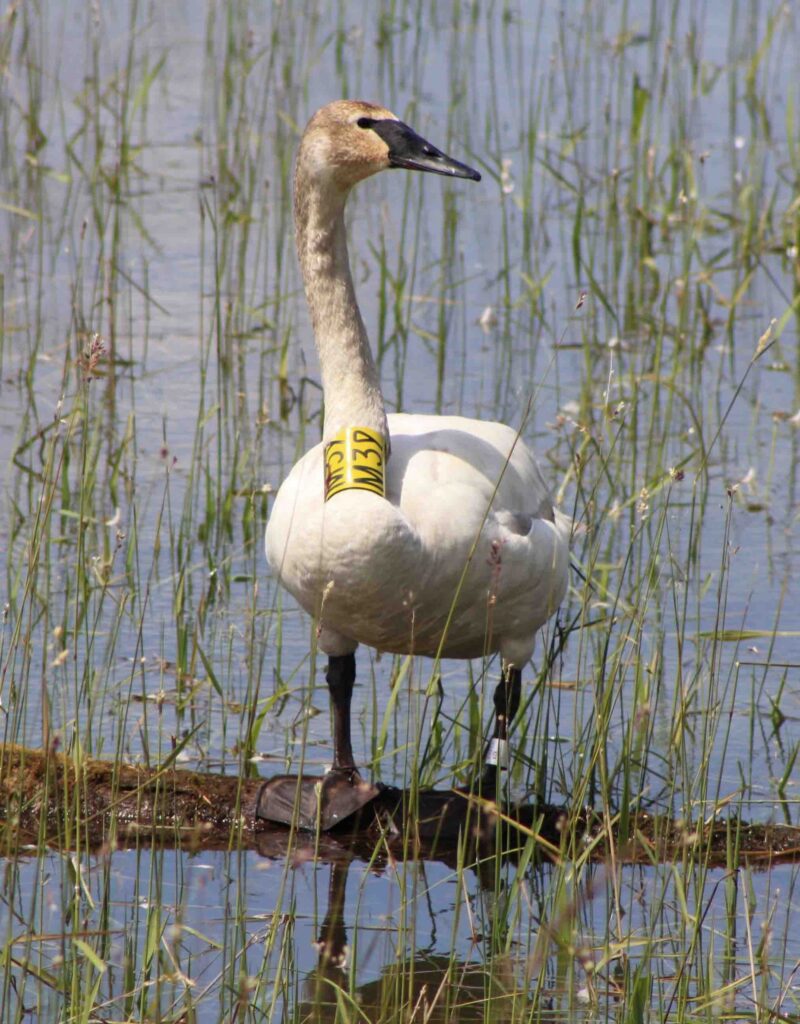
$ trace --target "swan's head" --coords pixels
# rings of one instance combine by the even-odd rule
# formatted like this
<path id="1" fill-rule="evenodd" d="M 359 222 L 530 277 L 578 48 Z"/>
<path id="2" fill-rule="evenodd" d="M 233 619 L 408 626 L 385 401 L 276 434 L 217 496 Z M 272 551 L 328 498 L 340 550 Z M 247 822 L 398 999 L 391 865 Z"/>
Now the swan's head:
<path id="1" fill-rule="evenodd" d="M 397 167 L 480 181 L 478 172 L 445 154 L 417 134 L 387 109 L 364 101 L 341 100 L 330 103 L 316 112 L 305 129 L 298 155 L 298 170 L 321 183 L 325 182 L 346 190 L 365 178 L 385 169 Z"/>

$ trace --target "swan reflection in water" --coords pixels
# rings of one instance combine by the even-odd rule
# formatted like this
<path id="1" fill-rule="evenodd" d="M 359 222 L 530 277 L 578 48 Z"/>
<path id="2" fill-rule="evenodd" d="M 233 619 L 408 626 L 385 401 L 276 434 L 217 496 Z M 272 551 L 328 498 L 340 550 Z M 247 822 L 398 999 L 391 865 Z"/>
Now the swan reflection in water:
<path id="1" fill-rule="evenodd" d="M 305 979 L 294 1019 L 305 1024 L 330 1024 L 347 1019 L 369 1022 L 419 1019 L 434 1024 L 465 1024 L 482 1021 L 509 1021 L 521 1018 L 525 1007 L 530 1007 L 531 997 L 520 985 L 509 956 L 495 956 L 490 964 L 481 962 L 477 954 L 473 962 L 465 962 L 454 956 L 416 950 L 414 957 L 401 955 L 382 966 L 379 977 L 350 988 L 350 952 L 345 918 L 347 883 L 351 864 L 343 860 L 330 865 L 327 913 L 322 923 L 316 945 L 319 956 L 318 966 Z M 362 952 L 367 942 L 362 934 L 359 942 Z M 349 1014 L 342 1015 L 343 1006 L 349 1008 Z"/>
<path id="2" fill-rule="evenodd" d="M 553 987 L 550 935 L 547 930 L 524 941 L 525 951 L 509 940 L 508 927 L 520 927 L 510 902 L 520 900 L 520 891 L 509 884 L 513 869 L 534 873 L 521 884 L 547 890 L 544 876 L 552 866 L 538 855 L 523 831 L 477 830 L 456 842 L 441 840 L 422 857 L 403 852 L 402 836 L 377 843 L 363 834 L 301 833 L 269 833 L 261 837 L 263 855 L 282 859 L 317 872 L 329 871 L 324 917 L 314 933 L 317 964 L 297 986 L 284 975 L 283 983 L 293 1005 L 285 1007 L 283 1017 L 294 1022 L 351 1022 L 426 1021 L 435 1024 L 467 1024 L 474 1021 L 528 1021 L 535 1007 L 550 1012 Z M 448 941 L 455 926 L 449 901 L 437 910 L 432 901 L 448 887 L 425 877 L 420 888 L 410 881 L 398 883 L 397 921 L 389 920 L 379 887 L 392 881 L 375 877 L 393 871 L 426 873 L 433 861 L 451 870 L 437 877 L 456 886 L 458 899 L 476 884 L 482 905 L 462 918 L 459 954 L 442 952 L 442 936 L 436 934 L 435 921 L 442 913 Z M 429 920 L 433 928 L 425 949 L 418 933 L 419 921 Z M 365 908 L 377 906 L 373 917 L 365 924 Z M 302 946 L 293 956 L 295 964 L 302 960 Z M 547 995 L 539 985 L 547 975 Z"/>

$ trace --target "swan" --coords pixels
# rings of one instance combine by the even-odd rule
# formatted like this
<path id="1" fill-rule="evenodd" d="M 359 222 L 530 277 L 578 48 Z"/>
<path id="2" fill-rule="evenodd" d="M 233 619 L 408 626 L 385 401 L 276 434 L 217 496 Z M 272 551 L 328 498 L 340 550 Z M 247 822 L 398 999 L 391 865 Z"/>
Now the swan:
<path id="1" fill-rule="evenodd" d="M 479 181 L 481 174 L 436 149 L 388 110 L 368 102 L 339 100 L 315 112 L 302 135 L 293 175 L 296 246 L 317 349 L 324 397 L 323 439 L 296 463 L 277 492 L 266 529 L 266 557 L 276 578 L 317 622 L 319 649 L 328 656 L 327 679 L 333 714 L 332 793 L 361 784 L 351 746 L 350 717 L 357 645 L 364 644 L 382 652 L 466 659 L 500 652 L 502 669 L 496 692 L 494 733 L 484 758 L 489 778 L 506 764 L 508 730 L 520 703 L 521 671 L 532 655 L 536 633 L 563 600 L 568 578 L 570 520 L 556 510 L 534 455 L 510 425 L 448 415 L 388 414 L 350 272 L 344 214 L 352 186 L 381 170 L 402 168 Z"/>

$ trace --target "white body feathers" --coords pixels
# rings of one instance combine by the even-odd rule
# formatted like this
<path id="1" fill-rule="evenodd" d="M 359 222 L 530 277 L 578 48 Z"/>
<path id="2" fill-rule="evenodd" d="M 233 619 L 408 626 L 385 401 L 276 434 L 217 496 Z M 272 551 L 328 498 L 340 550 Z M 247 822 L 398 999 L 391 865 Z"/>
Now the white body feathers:
<path id="1" fill-rule="evenodd" d="M 562 601 L 567 585 L 569 520 L 553 512 L 552 502 L 532 453 L 512 429 L 502 424 L 455 417 L 401 414 L 388 416 L 391 439 L 386 500 L 360 490 L 346 491 L 324 502 L 323 444 L 314 447 L 294 467 L 277 495 L 266 533 L 267 558 L 282 583 L 321 625 L 320 648 L 329 655 L 348 653 L 360 642 L 382 651 L 465 658 L 498 651 L 509 664 L 522 667 L 532 653 L 536 632 Z"/>

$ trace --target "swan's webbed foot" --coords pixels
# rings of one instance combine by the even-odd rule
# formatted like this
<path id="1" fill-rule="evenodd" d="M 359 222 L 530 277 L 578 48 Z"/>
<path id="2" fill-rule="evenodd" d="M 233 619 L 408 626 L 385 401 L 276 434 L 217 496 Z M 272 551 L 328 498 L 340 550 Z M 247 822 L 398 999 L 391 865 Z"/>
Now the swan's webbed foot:
<path id="1" fill-rule="evenodd" d="M 330 830 L 365 808 L 381 793 L 381 787 L 362 780 L 357 770 L 353 769 L 333 769 L 322 776 L 278 776 L 265 781 L 259 796 L 255 817 L 307 831 Z"/>
<path id="2" fill-rule="evenodd" d="M 359 812 L 370 803 L 380 794 L 382 787 L 363 780 L 357 769 L 353 768 L 333 768 L 319 781 L 318 803 L 316 809 L 320 829 L 327 830 L 334 827 Z"/>

